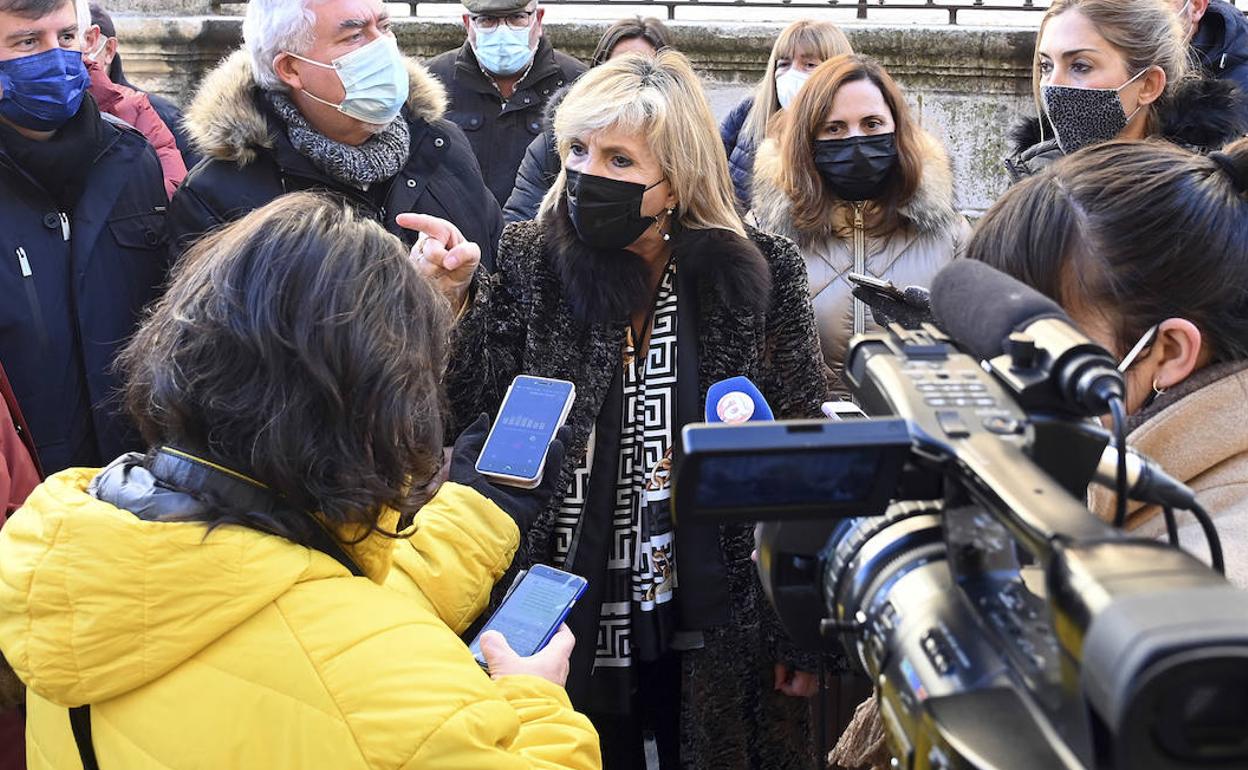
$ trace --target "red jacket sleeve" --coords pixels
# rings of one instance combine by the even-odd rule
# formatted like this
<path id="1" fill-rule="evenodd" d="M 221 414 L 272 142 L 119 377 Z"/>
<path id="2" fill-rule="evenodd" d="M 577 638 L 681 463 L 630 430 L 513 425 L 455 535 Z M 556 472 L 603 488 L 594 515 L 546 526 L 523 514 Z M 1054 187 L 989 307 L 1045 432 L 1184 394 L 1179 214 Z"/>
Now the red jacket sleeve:
<path id="1" fill-rule="evenodd" d="M 97 65 L 93 65 L 88 67 L 91 77 L 91 93 L 101 110 L 124 121 L 141 132 L 156 151 L 164 174 L 167 195 L 170 199 L 187 174 L 187 169 L 172 133 L 152 106 L 147 94 L 117 84 L 108 79 L 107 72 Z"/>
<path id="2" fill-rule="evenodd" d="M 19 507 L 32 490 L 39 484 L 40 478 L 34 461 L 17 431 L 14 420 L 3 400 L 0 400 L 0 505 L 4 506 L 0 520 L 0 525 L 15 510 Z"/>
<path id="3" fill-rule="evenodd" d="M 4 369 L 0 365 L 0 527 L 8 516 L 21 505 L 33 489 L 40 483 L 42 476 L 28 432 L 24 441 L 21 431 L 26 430 Z"/>

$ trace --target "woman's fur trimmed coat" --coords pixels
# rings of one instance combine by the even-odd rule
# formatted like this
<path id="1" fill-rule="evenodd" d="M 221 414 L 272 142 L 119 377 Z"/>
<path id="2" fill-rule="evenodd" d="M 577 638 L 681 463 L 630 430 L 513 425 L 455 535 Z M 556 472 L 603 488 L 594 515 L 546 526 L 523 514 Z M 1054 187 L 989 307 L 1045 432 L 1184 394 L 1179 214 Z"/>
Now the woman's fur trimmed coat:
<path id="1" fill-rule="evenodd" d="M 558 490 L 567 488 L 603 404 L 621 355 L 627 321 L 601 322 L 579 320 L 586 312 L 568 297 L 569 263 L 582 248 L 565 221 L 548 227 L 541 221 L 510 224 L 500 242 L 496 275 L 477 274 L 474 299 L 455 330 L 446 386 L 457 428 L 465 427 L 482 412 L 495 413 L 514 375 L 524 373 L 574 381 L 578 395 L 567 420 L 572 432 Z M 779 418 L 816 417 L 825 391 L 804 265 L 790 240 L 751 230 L 748 240 L 727 231 L 686 231 L 676 237 L 678 286 L 696 287 L 699 415 L 711 383 L 742 374 L 758 385 Z M 705 649 L 683 654 L 682 763 L 687 768 L 809 768 L 814 760 L 807 700 L 784 697 L 772 688 L 772 666 L 777 661 L 810 664 L 784 641 L 750 559 L 753 543 L 752 526 L 720 526 L 718 541 L 726 572 L 728 622 L 705 631 Z M 512 569 L 551 560 L 557 499 L 539 518 L 523 540 Z"/>
<path id="2" fill-rule="evenodd" d="M 752 217 L 759 228 L 788 237 L 795 242 L 806 264 L 824 359 L 834 374 L 839 375 L 849 341 L 853 333 L 853 299 L 847 274 L 855 269 L 855 243 L 852 220 L 840 207 L 817 228 L 803 231 L 794 224 L 793 203 L 781 187 L 782 159 L 777 142 L 771 138 L 759 149 L 754 166 Z M 920 130 L 916 151 L 921 161 L 922 172 L 916 193 L 898 209 L 899 226 L 883 236 L 866 232 L 863 237 L 863 272 L 892 282 L 900 288 L 912 285 L 927 287 L 938 271 L 952 260 L 963 255 L 972 230 L 955 205 L 953 174 L 948 154 L 940 141 Z M 874 326 L 869 308 L 867 312 L 868 331 Z"/>

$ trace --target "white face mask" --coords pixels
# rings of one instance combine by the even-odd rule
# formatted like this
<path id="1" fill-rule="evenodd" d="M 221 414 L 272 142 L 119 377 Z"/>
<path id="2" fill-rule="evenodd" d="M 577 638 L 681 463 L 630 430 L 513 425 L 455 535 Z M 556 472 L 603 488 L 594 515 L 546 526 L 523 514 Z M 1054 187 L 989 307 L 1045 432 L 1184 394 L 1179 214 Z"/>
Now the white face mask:
<path id="1" fill-rule="evenodd" d="M 84 54 L 85 60 L 93 63 L 99 60 L 100 57 L 106 48 L 109 39 L 103 35 L 100 35 L 99 40 L 99 44 L 91 51 Z"/>
<path id="2" fill-rule="evenodd" d="M 776 77 L 776 86 L 777 98 L 781 109 L 786 109 L 796 96 L 811 74 L 811 70 L 802 70 L 795 64 L 782 74 Z"/>
<path id="3" fill-rule="evenodd" d="M 410 84 L 407 68 L 393 35 L 384 35 L 376 40 L 327 64 L 287 52 L 291 56 L 307 63 L 336 71 L 345 89 L 345 99 L 338 105 L 303 90 L 304 94 L 313 100 L 334 108 L 346 115 L 362 122 L 375 125 L 388 125 L 398 116 L 409 95 Z"/>

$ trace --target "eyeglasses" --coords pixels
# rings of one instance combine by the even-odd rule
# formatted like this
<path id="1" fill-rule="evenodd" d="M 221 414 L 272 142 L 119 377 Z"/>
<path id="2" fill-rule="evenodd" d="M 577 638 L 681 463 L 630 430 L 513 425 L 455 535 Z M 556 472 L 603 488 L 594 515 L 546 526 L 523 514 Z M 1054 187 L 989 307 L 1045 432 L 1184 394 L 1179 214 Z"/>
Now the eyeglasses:
<path id="1" fill-rule="evenodd" d="M 503 16 L 476 15 L 470 17 L 471 22 L 480 29 L 487 30 L 494 30 L 500 22 L 505 22 L 508 27 L 515 30 L 525 29 L 529 27 L 535 11 L 523 11 Z"/>

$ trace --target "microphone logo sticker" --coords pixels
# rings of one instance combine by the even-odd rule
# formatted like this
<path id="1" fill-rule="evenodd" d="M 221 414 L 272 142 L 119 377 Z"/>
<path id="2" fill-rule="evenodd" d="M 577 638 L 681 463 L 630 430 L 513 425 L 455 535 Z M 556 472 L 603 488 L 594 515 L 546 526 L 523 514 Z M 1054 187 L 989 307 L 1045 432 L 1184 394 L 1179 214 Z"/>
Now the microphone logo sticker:
<path id="1" fill-rule="evenodd" d="M 755 403 L 746 393 L 739 391 L 731 391 L 720 398 L 716 406 L 716 412 L 721 421 L 728 424 L 736 424 L 748 422 L 755 412 Z"/>

